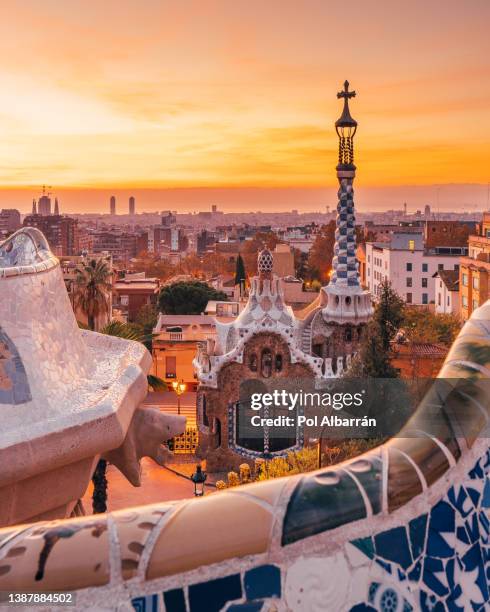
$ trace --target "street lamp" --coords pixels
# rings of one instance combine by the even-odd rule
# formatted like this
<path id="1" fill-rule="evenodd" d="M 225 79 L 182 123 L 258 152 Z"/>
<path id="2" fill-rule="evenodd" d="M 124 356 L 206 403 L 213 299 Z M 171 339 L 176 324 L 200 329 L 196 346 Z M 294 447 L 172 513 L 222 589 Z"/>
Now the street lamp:
<path id="1" fill-rule="evenodd" d="M 191 475 L 191 480 L 194 484 L 194 495 L 197 497 L 204 495 L 204 484 L 207 478 L 206 472 L 203 472 L 201 465 L 197 464 L 196 467 L 196 472 Z"/>
<path id="2" fill-rule="evenodd" d="M 185 392 L 186 388 L 186 384 L 184 382 L 182 378 L 180 381 L 173 381 L 172 383 L 172 387 L 175 392 L 177 396 L 178 409 L 178 413 L 180 416 L 180 399 L 181 395 Z"/>

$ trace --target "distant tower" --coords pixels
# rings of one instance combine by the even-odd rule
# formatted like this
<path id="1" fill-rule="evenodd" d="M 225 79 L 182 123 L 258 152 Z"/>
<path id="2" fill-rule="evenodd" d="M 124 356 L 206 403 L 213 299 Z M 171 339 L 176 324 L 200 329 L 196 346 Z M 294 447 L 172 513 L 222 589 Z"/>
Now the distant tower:
<path id="1" fill-rule="evenodd" d="M 430 205 L 426 205 L 424 211 L 425 220 L 426 219 L 430 219 L 431 211 Z"/>
<path id="2" fill-rule="evenodd" d="M 38 201 L 38 214 L 43 215 L 51 215 L 51 201 L 50 194 L 46 192 L 46 186 L 43 186 L 42 191 L 42 195 Z"/>
<path id="3" fill-rule="evenodd" d="M 132 195 L 129 199 L 129 215 L 133 216 L 134 214 L 135 216 L 135 199 Z"/>
<path id="4" fill-rule="evenodd" d="M 373 312 L 370 293 L 361 288 L 356 253 L 355 215 L 353 181 L 355 177 L 356 166 L 354 164 L 354 138 L 357 128 L 357 122 L 351 117 L 348 100 L 356 95 L 355 91 L 349 91 L 349 82 L 345 81 L 343 91 L 338 93 L 337 97 L 344 100 L 343 112 L 340 118 L 335 122 L 336 131 L 339 138 L 339 151 L 338 164 L 336 168 L 339 184 L 334 253 L 332 265 L 333 269 L 330 283 L 323 289 L 328 297 L 327 304 L 323 311 L 324 322 L 338 324 L 367 322 Z"/>
<path id="5" fill-rule="evenodd" d="M 404 206 L 404 216 L 407 216 L 407 204 L 405 201 Z"/>
<path id="6" fill-rule="evenodd" d="M 116 200 L 115 196 L 111 196 L 110 201 L 110 214 L 112 215 L 116 215 Z"/>
<path id="7" fill-rule="evenodd" d="M 212 213 L 216 213 L 217 211 L 217 205 L 212 205 Z"/>
<path id="8" fill-rule="evenodd" d="M 54 212 L 54 216 L 55 215 L 59 216 L 60 212 L 59 211 L 59 207 L 58 200 L 59 199 L 55 198 Z"/>
<path id="9" fill-rule="evenodd" d="M 37 210 L 36 201 L 37 200 L 33 199 L 32 204 L 32 213 L 33 215 L 37 214 Z"/>

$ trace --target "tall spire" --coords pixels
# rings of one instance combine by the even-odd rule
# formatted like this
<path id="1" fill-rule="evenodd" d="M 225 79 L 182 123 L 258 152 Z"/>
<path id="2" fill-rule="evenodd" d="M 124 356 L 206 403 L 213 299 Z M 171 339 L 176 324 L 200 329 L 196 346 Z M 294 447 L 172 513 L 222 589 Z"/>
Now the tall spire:
<path id="1" fill-rule="evenodd" d="M 55 198 L 54 215 L 59 215 L 59 207 L 58 200 L 59 199 Z"/>
<path id="2" fill-rule="evenodd" d="M 354 152 L 354 144 L 353 140 L 357 127 L 357 123 L 350 114 L 348 100 L 356 95 L 356 91 L 349 91 L 349 84 L 347 79 L 344 84 L 344 90 L 338 93 L 336 97 L 344 99 L 344 106 L 342 114 L 335 124 L 336 129 L 339 139 L 339 163 L 337 167 L 337 176 L 339 184 L 334 253 L 331 283 L 342 286 L 359 286 L 360 282 L 356 254 L 355 217 L 353 181 L 355 177 Z"/>
<path id="3" fill-rule="evenodd" d="M 323 290 L 328 302 L 322 312 L 323 319 L 328 323 L 344 324 L 349 323 L 365 323 L 372 314 L 371 298 L 369 292 L 361 288 L 356 251 L 355 215 L 353 182 L 355 177 L 356 166 L 354 164 L 354 136 L 357 130 L 357 122 L 351 116 L 349 106 L 349 99 L 354 98 L 357 92 L 349 90 L 349 82 L 345 81 L 343 90 L 337 94 L 338 98 L 344 100 L 342 115 L 336 122 L 335 126 L 339 139 L 339 160 L 336 168 L 339 185 L 332 277 L 329 284 Z"/>
<path id="4" fill-rule="evenodd" d="M 37 214 L 37 210 L 36 201 L 33 197 L 32 206 L 32 213 L 33 215 Z"/>

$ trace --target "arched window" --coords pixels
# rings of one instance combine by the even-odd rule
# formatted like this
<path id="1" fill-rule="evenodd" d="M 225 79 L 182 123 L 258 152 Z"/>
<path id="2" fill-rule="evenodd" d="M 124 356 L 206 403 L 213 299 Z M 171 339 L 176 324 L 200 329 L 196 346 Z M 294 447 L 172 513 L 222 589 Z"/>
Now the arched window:
<path id="1" fill-rule="evenodd" d="M 256 372 L 258 368 L 257 359 L 257 355 L 254 353 L 253 352 L 250 356 L 249 361 L 249 368 L 252 372 Z"/>
<path id="2" fill-rule="evenodd" d="M 278 372 L 282 371 L 283 363 L 283 359 L 282 355 L 278 353 L 275 357 L 275 368 L 276 372 Z"/>
<path id="3" fill-rule="evenodd" d="M 272 354 L 270 350 L 266 348 L 262 351 L 261 360 L 261 375 L 265 378 L 269 378 L 272 374 Z"/>
<path id="4" fill-rule="evenodd" d="M 346 342 L 351 342 L 352 340 L 352 329 L 351 327 L 348 327 L 345 329 L 344 338 Z"/>

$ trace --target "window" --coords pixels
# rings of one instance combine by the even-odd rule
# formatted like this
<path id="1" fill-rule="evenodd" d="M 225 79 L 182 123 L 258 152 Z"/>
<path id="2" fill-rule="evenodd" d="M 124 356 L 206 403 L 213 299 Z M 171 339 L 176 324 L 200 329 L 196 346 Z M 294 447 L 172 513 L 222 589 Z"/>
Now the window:
<path id="1" fill-rule="evenodd" d="M 428 264 L 426 263 L 422 263 L 422 272 L 428 272 Z"/>
<path id="2" fill-rule="evenodd" d="M 472 300 L 472 309 L 475 310 L 479 307 L 478 300 Z"/>
<path id="3" fill-rule="evenodd" d="M 454 269 L 455 271 L 459 271 L 459 266 L 460 268 L 459 264 L 454 264 Z"/>
<path id="4" fill-rule="evenodd" d="M 412 263 L 406 263 L 406 271 L 410 271 L 411 273 L 412 269 Z"/>
<path id="5" fill-rule="evenodd" d="M 462 302 L 462 306 L 466 308 L 468 307 L 468 300 L 467 296 L 463 295 L 462 296 L 461 298 Z"/>
<path id="6" fill-rule="evenodd" d="M 447 306 L 450 306 L 450 295 L 448 295 L 447 298 Z"/>
<path id="7" fill-rule="evenodd" d="M 441 306 L 441 293 L 438 293 L 438 306 Z"/>
<path id="8" fill-rule="evenodd" d="M 409 250 L 415 250 L 415 241 L 413 240 L 409 240 L 408 242 L 408 246 Z"/>
<path id="9" fill-rule="evenodd" d="M 427 277 L 423 277 L 421 280 L 422 282 L 422 286 L 423 288 L 427 288 L 428 286 L 428 281 Z"/>
<path id="10" fill-rule="evenodd" d="M 406 280 L 406 287 L 410 287 L 414 286 L 412 284 L 412 277 L 407 277 Z"/>
<path id="11" fill-rule="evenodd" d="M 468 275 L 467 273 L 463 273 L 462 276 L 462 285 L 464 286 L 468 286 Z"/>
<path id="12" fill-rule="evenodd" d="M 281 354 L 276 354 L 275 359 L 275 370 L 278 372 L 282 371 L 283 363 L 283 359 Z"/>
<path id="13" fill-rule="evenodd" d="M 412 293 L 408 293 L 410 292 L 406 293 L 406 302 L 409 304 L 413 303 L 412 302 Z"/>
<path id="14" fill-rule="evenodd" d="M 250 355 L 249 362 L 249 368 L 252 372 L 256 372 L 258 367 L 257 361 L 257 357 L 255 353 L 253 353 Z"/>
<path id="15" fill-rule="evenodd" d="M 473 289 L 479 289 L 479 278 L 475 276 L 472 279 L 472 285 Z"/>
<path id="16" fill-rule="evenodd" d="M 165 359 L 165 373 L 166 371 L 165 377 L 168 378 L 176 378 L 176 356 L 166 356 Z"/>
<path id="17" fill-rule="evenodd" d="M 426 293 L 422 293 L 422 304 L 428 304 L 428 294 Z"/>
<path id="18" fill-rule="evenodd" d="M 345 329 L 345 333 L 344 338 L 346 342 L 351 342 L 352 340 L 352 330 L 349 326 Z"/>
<path id="19" fill-rule="evenodd" d="M 261 373 L 264 378 L 269 378 L 272 374 L 272 355 L 270 349 L 263 349 L 261 357 Z"/>
<path id="20" fill-rule="evenodd" d="M 438 269 L 439 271 L 444 269 L 444 265 L 443 263 L 439 263 L 438 265 Z"/>

